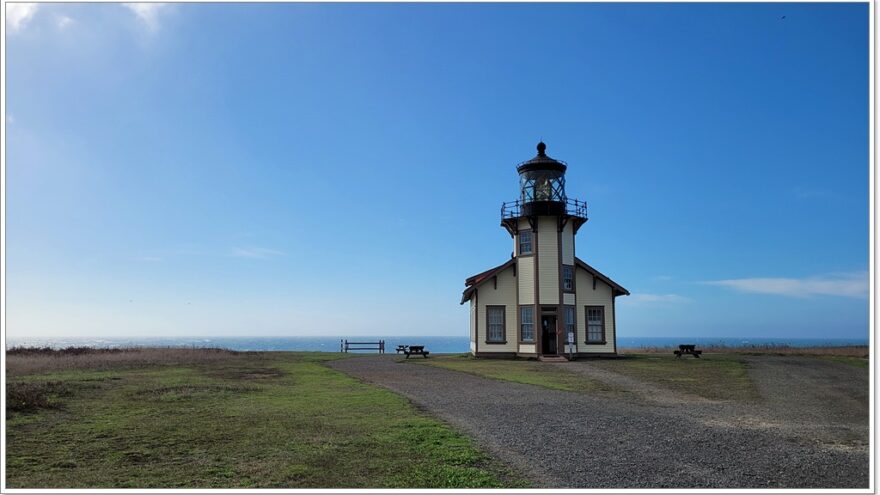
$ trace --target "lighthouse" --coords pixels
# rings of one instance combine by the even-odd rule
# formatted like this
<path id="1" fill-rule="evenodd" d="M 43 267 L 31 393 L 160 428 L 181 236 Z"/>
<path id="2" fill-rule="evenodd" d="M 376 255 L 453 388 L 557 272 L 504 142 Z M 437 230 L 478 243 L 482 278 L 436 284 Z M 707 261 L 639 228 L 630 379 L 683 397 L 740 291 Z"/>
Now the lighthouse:
<path id="1" fill-rule="evenodd" d="M 466 279 L 461 304 L 468 303 L 470 308 L 470 352 L 477 357 L 537 357 L 543 359 L 558 359 L 617 353 L 615 307 L 616 297 L 630 294 L 627 290 L 576 256 L 576 236 L 588 220 L 586 202 L 567 197 L 565 175 L 568 165 L 547 155 L 545 143 L 538 142 L 536 156 L 516 166 L 519 177 L 519 197 L 513 201 L 502 203 L 500 223 L 513 240 L 513 257 L 504 263 Z"/>

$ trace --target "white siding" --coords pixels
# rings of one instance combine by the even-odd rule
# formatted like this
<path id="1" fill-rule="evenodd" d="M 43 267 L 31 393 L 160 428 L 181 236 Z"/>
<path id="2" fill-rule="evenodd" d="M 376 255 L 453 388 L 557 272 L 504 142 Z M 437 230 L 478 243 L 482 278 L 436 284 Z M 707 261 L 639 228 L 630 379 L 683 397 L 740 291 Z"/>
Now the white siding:
<path id="1" fill-rule="evenodd" d="M 612 288 L 604 282 L 597 279 L 595 291 L 593 287 L 593 275 L 577 266 L 576 271 L 576 319 L 578 352 L 600 353 L 605 352 L 614 353 L 614 342 L 616 337 L 613 319 L 613 296 Z M 586 335 L 586 313 L 585 306 L 604 306 L 606 345 L 585 345 Z"/>
<path id="2" fill-rule="evenodd" d="M 556 217 L 539 217 L 538 246 L 538 279 L 540 304 L 559 304 L 559 264 L 558 241 L 557 222 Z"/>
<path id="3" fill-rule="evenodd" d="M 562 263 L 568 265 L 574 265 L 574 240 L 573 227 L 570 221 L 565 226 L 563 232 L 561 233 L 562 249 Z"/>
<path id="4" fill-rule="evenodd" d="M 517 352 L 517 333 L 516 282 L 517 278 L 513 276 L 513 267 L 509 267 L 497 275 L 497 288 L 491 277 L 481 284 L 478 289 L 478 303 L 479 307 L 478 324 L 478 347 L 480 353 L 489 352 Z M 494 344 L 486 343 L 486 321 L 487 309 L 488 305 L 505 305 L 505 320 L 506 344 Z"/>
<path id="5" fill-rule="evenodd" d="M 572 293 L 564 293 L 563 296 L 563 304 L 568 305 L 575 305 L 577 304 L 576 299 L 576 295 Z"/>
<path id="6" fill-rule="evenodd" d="M 520 344 L 519 347 L 519 353 L 528 354 L 532 354 L 536 353 L 536 348 L 535 344 Z"/>
<path id="7" fill-rule="evenodd" d="M 517 275 L 519 291 L 519 304 L 534 304 L 534 256 L 517 257 Z"/>
<path id="8" fill-rule="evenodd" d="M 470 349 L 472 353 L 476 352 L 476 328 L 475 324 L 476 320 L 476 309 L 475 298 L 472 296 L 469 302 L 470 316 L 469 320 L 470 330 Z"/>

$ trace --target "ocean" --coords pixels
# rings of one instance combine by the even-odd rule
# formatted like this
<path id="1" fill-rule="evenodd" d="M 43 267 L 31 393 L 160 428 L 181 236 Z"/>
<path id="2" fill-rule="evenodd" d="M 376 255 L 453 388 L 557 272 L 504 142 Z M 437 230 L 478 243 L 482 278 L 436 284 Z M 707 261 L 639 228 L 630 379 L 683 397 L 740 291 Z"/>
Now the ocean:
<path id="1" fill-rule="evenodd" d="M 384 339 L 386 343 L 386 352 L 393 352 L 397 345 L 423 345 L 432 353 L 464 353 L 469 351 L 469 337 L 419 336 L 390 336 L 382 337 L 372 336 L 368 337 L 226 337 L 134 338 L 29 338 L 21 339 L 7 338 L 7 348 L 17 346 L 62 348 L 72 346 L 109 347 L 146 347 L 150 346 L 171 347 L 211 347 L 242 351 L 310 351 L 339 352 L 341 340 L 346 338 L 350 341 L 368 342 Z M 738 346 L 761 345 L 786 345 L 792 347 L 860 345 L 868 345 L 868 339 L 844 339 L 840 338 L 820 339 L 796 338 L 676 337 L 619 337 L 618 348 L 669 347 L 685 343 L 703 346 L 715 345 Z"/>

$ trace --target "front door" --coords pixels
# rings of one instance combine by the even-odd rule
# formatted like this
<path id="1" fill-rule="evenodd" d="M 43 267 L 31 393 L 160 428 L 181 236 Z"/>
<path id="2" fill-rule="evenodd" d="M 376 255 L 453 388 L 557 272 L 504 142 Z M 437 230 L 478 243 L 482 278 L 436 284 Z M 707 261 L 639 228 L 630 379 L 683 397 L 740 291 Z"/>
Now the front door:
<path id="1" fill-rule="evenodd" d="M 547 355 L 558 355 L 557 346 L 556 319 L 556 315 L 542 315 L 542 354 Z"/>

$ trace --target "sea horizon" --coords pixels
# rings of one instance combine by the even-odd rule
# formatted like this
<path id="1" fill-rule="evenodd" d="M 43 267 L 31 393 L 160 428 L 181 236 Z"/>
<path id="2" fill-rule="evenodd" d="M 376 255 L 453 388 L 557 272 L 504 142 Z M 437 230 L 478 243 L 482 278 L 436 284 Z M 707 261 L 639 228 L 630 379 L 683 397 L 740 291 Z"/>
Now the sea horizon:
<path id="1" fill-rule="evenodd" d="M 434 353 L 464 353 L 469 351 L 469 336 L 388 336 L 266 337 L 127 337 L 6 338 L 6 349 L 14 347 L 48 347 L 52 348 L 79 347 L 113 348 L 124 347 L 186 347 L 221 348 L 238 351 L 300 351 L 339 352 L 343 339 L 352 342 L 375 342 L 384 339 L 386 352 L 393 352 L 398 345 L 423 345 Z M 852 338 L 720 337 L 673 336 L 669 337 L 617 337 L 617 348 L 632 348 L 669 347 L 687 343 L 705 346 L 747 347 L 752 346 L 777 346 L 800 347 L 869 345 L 869 338 Z"/>

